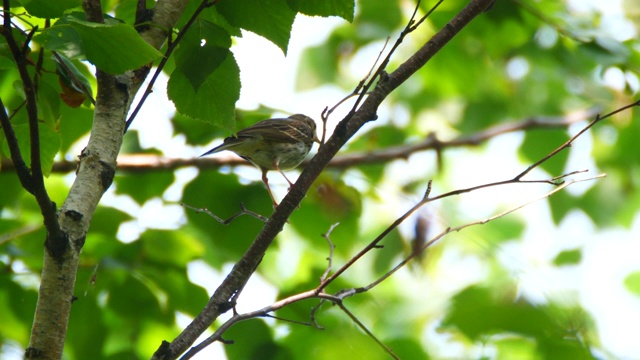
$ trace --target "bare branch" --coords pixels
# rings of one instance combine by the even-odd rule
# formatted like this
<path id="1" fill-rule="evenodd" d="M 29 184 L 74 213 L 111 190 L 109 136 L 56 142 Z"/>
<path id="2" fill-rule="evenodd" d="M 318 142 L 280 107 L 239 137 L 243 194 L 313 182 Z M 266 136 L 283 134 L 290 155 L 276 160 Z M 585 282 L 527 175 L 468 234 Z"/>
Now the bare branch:
<path id="1" fill-rule="evenodd" d="M 471 21 L 489 6 L 494 0 L 473 0 L 463 9 L 439 32 L 396 70 L 387 76 L 383 69 L 386 63 L 382 64 L 374 77 L 381 77 L 375 87 L 362 103 L 356 101 L 359 110 L 350 112 L 337 126 L 330 139 L 323 145 L 266 223 L 256 238 L 212 296 L 206 306 L 162 354 L 153 354 L 157 358 L 171 358 L 185 351 L 197 338 L 204 331 L 223 313 L 229 310 L 235 293 L 244 286 L 257 267 L 276 235 L 280 233 L 288 218 L 297 207 L 315 179 L 347 141 L 368 121 L 376 117 L 377 108 L 388 95 L 410 77 Z M 369 90 L 365 87 L 359 99 Z M 315 291 L 314 296 L 325 296 Z"/>
<path id="2" fill-rule="evenodd" d="M 550 197 L 556 193 L 575 183 L 599 179 L 605 176 L 604 173 L 596 176 L 582 179 L 578 179 L 565 182 L 542 196 L 539 197 L 507 210 L 487 218 L 462 225 L 453 228 L 449 227 L 428 241 L 423 244 L 418 252 L 413 252 L 399 263 L 393 268 L 375 281 L 364 287 L 355 289 L 355 293 L 365 292 L 376 286 L 388 278 L 408 263 L 423 251 L 434 243 L 450 233 L 459 231 L 465 228 L 476 225 L 481 225 L 505 216 L 523 208 L 531 204 Z M 575 172 L 562 175 L 562 177 L 577 173 Z"/>
<path id="3" fill-rule="evenodd" d="M 534 129 L 564 128 L 597 115 L 599 108 L 575 111 L 562 116 L 552 117 L 534 117 L 514 122 L 497 125 L 469 135 L 465 135 L 449 140 L 440 140 L 433 132 L 423 140 L 414 144 L 400 145 L 367 152 L 351 152 L 335 156 L 326 167 L 333 168 L 346 168 L 360 165 L 385 163 L 396 159 L 406 159 L 414 153 L 427 150 L 436 150 L 441 151 L 451 148 L 477 146 L 495 137 L 509 133 Z M 254 166 L 233 154 L 225 157 L 193 158 L 182 159 L 178 158 L 168 158 L 152 154 L 127 154 L 118 156 L 118 170 L 122 172 L 141 172 L 173 170 L 179 168 L 192 166 L 204 169 L 226 166 Z M 52 173 L 62 173 L 75 171 L 78 165 L 75 161 L 62 160 L 53 164 Z M 2 171 L 15 171 L 15 166 L 11 161 L 3 159 L 1 165 Z M 304 167 L 309 164 L 309 160 L 305 160 L 300 167 Z"/>
<path id="4" fill-rule="evenodd" d="M 326 240 L 329 246 L 329 255 L 327 258 L 328 263 L 327 268 L 324 272 L 320 278 L 320 282 L 322 282 L 326 279 L 332 268 L 333 256 L 335 246 L 332 241 L 331 242 L 330 236 L 333 231 L 339 224 L 340 223 L 336 223 L 331 225 L 329 229 L 326 233 L 322 235 Z"/>
<path id="5" fill-rule="evenodd" d="M 345 312 L 353 322 L 357 324 L 360 329 L 361 329 L 381 347 L 382 347 L 385 352 L 395 359 L 401 359 L 393 353 L 393 351 L 374 335 L 356 316 L 347 309 L 342 302 L 336 303 L 344 313 Z"/>
<path id="6" fill-rule="evenodd" d="M 34 192 L 31 173 L 24 160 L 20 151 L 17 138 L 14 131 L 7 113 L 6 112 L 6 108 L 1 98 L 0 99 L 0 124 L 3 129 L 9 150 L 13 165 L 22 186 L 25 190 L 34 195 Z M 2 166 L 3 170 L 5 165 L 3 162 Z"/>
<path id="7" fill-rule="evenodd" d="M 530 172 L 533 169 L 537 167 L 558 153 L 571 146 L 574 141 L 585 132 L 600 121 L 610 117 L 620 112 L 636 106 L 640 106 L 640 100 L 617 109 L 603 116 L 597 115 L 596 114 L 596 118 L 580 131 L 572 137 L 562 145 L 537 162 L 533 164 L 518 175 L 515 179 L 520 179 Z"/>
<path id="8" fill-rule="evenodd" d="M 184 207 L 192 210 L 198 213 L 204 213 L 212 217 L 218 222 L 223 225 L 227 225 L 240 216 L 244 215 L 248 215 L 253 217 L 263 222 L 267 222 L 268 218 L 255 212 L 249 210 L 245 207 L 243 203 L 240 204 L 241 210 L 235 214 L 225 220 L 219 217 L 207 209 L 205 208 L 197 208 L 183 203 L 179 204 Z"/>
<path id="9" fill-rule="evenodd" d="M 61 256 L 68 244 L 67 237 L 61 230 L 56 211 L 56 205 L 51 201 L 44 185 L 40 151 L 40 143 L 37 102 L 36 97 L 37 88 L 32 79 L 27 68 L 29 61 L 24 50 L 18 44 L 13 34 L 12 29 L 9 0 L 3 0 L 4 18 L 4 25 L 1 30 L 16 64 L 22 82 L 22 86 L 26 97 L 26 108 L 29 126 L 30 144 L 30 177 L 24 173 L 24 161 L 17 146 L 17 140 L 8 140 L 16 143 L 12 150 L 12 156 L 19 155 L 16 159 L 22 168 L 23 175 L 19 175 L 21 181 L 29 179 L 27 190 L 33 194 L 37 201 L 47 230 L 47 237 L 45 242 L 47 250 L 55 257 Z M 4 128 L 12 127 L 9 121 L 5 116 L 1 116 L 5 135 L 11 136 L 15 139 L 15 135 L 12 130 Z M 27 36 L 28 40 L 32 36 L 33 31 Z M 2 112 L 6 111 L 3 106 Z"/>

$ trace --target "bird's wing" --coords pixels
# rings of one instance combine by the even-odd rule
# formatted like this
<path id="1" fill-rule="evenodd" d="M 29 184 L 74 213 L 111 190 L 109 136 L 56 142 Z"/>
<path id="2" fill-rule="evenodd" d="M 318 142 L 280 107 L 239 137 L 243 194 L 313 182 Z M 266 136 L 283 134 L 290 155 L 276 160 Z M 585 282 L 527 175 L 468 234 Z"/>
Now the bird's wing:
<path id="1" fill-rule="evenodd" d="M 237 138 L 241 139 L 246 137 L 249 138 L 263 139 L 268 141 L 281 142 L 295 142 L 296 138 L 291 136 L 298 131 L 295 126 L 296 122 L 289 119 L 267 119 L 259 122 L 249 127 L 242 130 L 237 133 Z"/>

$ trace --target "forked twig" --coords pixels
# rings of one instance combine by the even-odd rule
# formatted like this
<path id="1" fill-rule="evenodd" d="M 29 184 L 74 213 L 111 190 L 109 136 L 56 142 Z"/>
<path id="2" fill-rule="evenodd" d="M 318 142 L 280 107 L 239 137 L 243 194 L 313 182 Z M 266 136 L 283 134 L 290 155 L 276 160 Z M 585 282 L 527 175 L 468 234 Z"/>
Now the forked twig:
<path id="1" fill-rule="evenodd" d="M 322 235 L 325 239 L 327 242 L 329 246 L 329 255 L 327 258 L 328 264 L 326 269 L 320 278 L 320 282 L 324 281 L 330 272 L 332 268 L 333 256 L 335 246 L 332 241 L 331 242 L 330 236 L 333 231 L 339 224 L 340 223 L 336 223 L 331 225 L 329 229 L 326 233 Z"/>
<path id="2" fill-rule="evenodd" d="M 243 203 L 240 203 L 241 210 L 230 217 L 226 219 L 222 219 L 212 212 L 205 208 L 199 208 L 183 203 L 179 204 L 184 207 L 192 210 L 198 213 L 204 213 L 212 217 L 218 222 L 223 225 L 227 225 L 233 221 L 237 218 L 243 215 L 248 215 L 257 219 L 263 222 L 265 222 L 269 219 L 264 216 L 250 210 L 246 209 Z"/>

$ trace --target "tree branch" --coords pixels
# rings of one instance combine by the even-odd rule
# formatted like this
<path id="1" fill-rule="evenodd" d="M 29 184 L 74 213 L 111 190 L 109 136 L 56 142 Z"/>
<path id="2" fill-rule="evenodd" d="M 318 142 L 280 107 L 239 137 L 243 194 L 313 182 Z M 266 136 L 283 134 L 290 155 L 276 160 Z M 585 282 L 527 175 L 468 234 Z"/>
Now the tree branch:
<path id="1" fill-rule="evenodd" d="M 51 201 L 44 185 L 44 177 L 42 172 L 37 101 L 36 94 L 37 90 L 27 68 L 28 64 L 27 53 L 18 44 L 13 34 L 10 13 L 10 0 L 3 0 L 4 12 L 4 22 L 2 32 L 16 64 L 22 83 L 26 99 L 26 108 L 28 120 L 30 137 L 30 175 L 27 190 L 33 194 L 39 206 L 47 232 L 47 237 L 45 242 L 47 250 L 55 257 L 60 256 L 67 246 L 67 236 L 61 231 L 56 212 L 56 205 Z M 16 138 L 12 131 L 8 132 L 6 128 L 4 133 Z M 3 127 L 11 127 L 10 123 L 3 120 Z M 17 146 L 13 149 L 12 154 L 19 154 Z M 21 182 L 27 178 L 23 171 Z M 17 161 L 24 163 L 20 154 Z M 32 37 L 28 34 L 27 38 Z"/>
<path id="2" fill-rule="evenodd" d="M 366 122 L 376 117 L 377 108 L 388 95 L 392 91 L 409 78 L 476 16 L 481 14 L 494 0 L 472 0 L 460 13 L 410 58 L 395 71 L 388 76 L 380 76 L 380 80 L 355 113 L 351 113 L 338 124 L 334 133 L 314 157 L 264 226 L 258 236 L 212 296 L 206 306 L 175 340 L 174 339 L 163 354 L 154 353 L 154 358 L 171 359 L 185 351 L 213 322 L 218 316 L 231 308 L 230 301 L 236 292 L 244 286 L 259 264 L 266 251 L 275 237 L 282 229 L 285 223 L 302 199 L 314 181 L 340 149 Z"/>
<path id="3" fill-rule="evenodd" d="M 4 158 L 0 168 L 6 171 L 5 165 L 11 164 L 11 168 L 15 170 L 22 186 L 25 190 L 34 195 L 34 193 L 31 174 L 29 169 L 23 159 L 19 148 L 18 141 L 5 108 L 5 105 L 0 97 L 0 125 L 2 125 L 12 161 L 5 162 Z"/>
<path id="4" fill-rule="evenodd" d="M 75 179 L 67 197 L 59 213 L 59 223 L 62 229 L 69 237 L 69 245 L 61 256 L 55 258 L 45 250 L 39 294 L 28 348 L 25 353 L 25 358 L 41 358 L 61 359 L 70 313 L 80 253 L 93 215 L 104 192 L 111 184 L 116 170 L 116 159 L 121 147 L 127 113 L 132 101 L 142 82 L 148 73 L 149 65 L 140 69 L 119 75 L 109 75 L 97 69 L 96 77 L 98 86 L 91 134 L 87 145 L 80 155 Z M 187 0 L 159 0 L 156 4 L 157 11 L 153 19 L 173 27 L 186 6 Z M 87 20 L 101 22 L 103 18 L 99 0 L 84 0 L 83 6 Z M 162 42 L 150 43 L 157 48 Z"/>
<path id="5" fill-rule="evenodd" d="M 427 150 L 436 150 L 441 151 L 451 148 L 477 146 L 488 140 L 501 135 L 514 132 L 535 129 L 565 128 L 571 125 L 595 116 L 598 111 L 597 107 L 586 110 L 580 110 L 562 116 L 550 117 L 533 117 L 511 123 L 500 124 L 472 134 L 460 136 L 450 140 L 440 140 L 435 133 L 430 134 L 423 140 L 414 144 L 401 145 L 365 152 L 350 152 L 337 155 L 328 163 L 327 168 L 347 168 L 360 165 L 384 163 L 399 159 L 406 159 L 414 153 Z M 192 166 L 201 169 L 218 168 L 222 166 L 254 166 L 246 161 L 236 156 L 231 155 L 224 157 L 192 158 L 183 159 L 179 158 L 168 158 L 152 154 L 128 154 L 118 156 L 118 171 L 123 172 L 141 172 L 174 170 L 179 168 Z M 53 173 L 65 173 L 75 171 L 78 163 L 74 161 L 62 160 L 54 163 L 52 169 Z M 9 160 L 3 159 L 0 165 L 4 171 L 16 171 L 14 164 Z M 308 166 L 309 159 L 300 164 L 302 168 Z"/>

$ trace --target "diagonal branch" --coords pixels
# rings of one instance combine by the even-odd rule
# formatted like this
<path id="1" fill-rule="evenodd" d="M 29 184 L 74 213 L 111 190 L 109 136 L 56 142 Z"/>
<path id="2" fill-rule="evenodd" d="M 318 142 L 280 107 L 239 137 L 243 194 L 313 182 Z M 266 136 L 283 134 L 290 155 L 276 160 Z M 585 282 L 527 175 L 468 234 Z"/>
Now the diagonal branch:
<path id="1" fill-rule="evenodd" d="M 19 148 L 18 141 L 12 126 L 3 101 L 0 97 L 0 125 L 2 126 L 8 146 L 13 166 L 14 166 L 18 177 L 23 188 L 30 193 L 34 194 L 31 174 L 29 169 L 23 159 Z M 5 170 L 3 163 L 1 168 Z"/>
<path id="2" fill-rule="evenodd" d="M 27 67 L 29 63 L 26 53 L 18 44 L 13 34 L 11 21 L 10 0 L 3 0 L 4 16 L 4 21 L 2 29 L 2 34 L 5 39 L 16 64 L 21 80 L 26 99 L 26 108 L 28 120 L 30 137 L 30 176 L 26 176 L 23 168 L 21 178 L 21 183 L 29 178 L 28 185 L 25 189 L 34 195 L 39 206 L 47 230 L 46 247 L 54 256 L 60 256 L 67 245 L 67 238 L 60 228 L 56 212 L 56 205 L 51 201 L 44 185 L 44 177 L 42 171 L 37 102 L 37 89 L 30 75 Z M 12 158 L 17 155 L 16 161 L 25 163 L 19 152 L 19 148 L 13 147 Z M 6 128 L 12 126 L 3 119 L 4 132 L 15 139 L 15 134 Z M 27 36 L 29 40 L 36 29 L 35 26 L 33 31 Z M 25 40 L 24 47 L 28 46 Z"/>
<path id="3" fill-rule="evenodd" d="M 635 106 L 640 106 L 640 100 L 601 116 L 597 113 L 596 118 L 578 132 L 567 142 L 561 145 L 519 174 L 510 179 L 484 184 L 468 188 L 451 191 L 434 197 L 430 197 L 431 189 L 430 181 L 422 199 L 405 213 L 398 218 L 365 247 L 355 255 L 331 276 L 327 276 L 331 269 L 333 246 L 328 236 L 337 224 L 332 225 L 327 234 L 323 235 L 330 245 L 328 270 L 322 275 L 320 284 L 316 288 L 280 300 L 273 304 L 258 310 L 241 314 L 235 311 L 232 317 L 221 325 L 214 333 L 204 341 L 190 349 L 181 359 L 189 359 L 214 342 L 233 343 L 222 338 L 225 332 L 238 322 L 258 317 L 264 317 L 290 304 L 314 298 L 329 301 L 339 306 L 354 322 L 389 354 L 394 357 L 393 352 L 362 324 L 343 304 L 343 299 L 368 291 L 387 279 L 434 243 L 450 233 L 459 231 L 472 226 L 484 224 L 505 216 L 533 203 L 549 197 L 575 183 L 602 178 L 604 174 L 588 178 L 566 181 L 562 180 L 569 176 L 585 172 L 581 171 L 570 172 L 550 179 L 532 180 L 521 180 L 532 169 L 541 165 L 567 147 L 595 124 L 620 112 Z M 522 184 L 544 183 L 554 185 L 554 189 L 537 198 L 484 219 L 471 222 L 455 227 L 449 227 L 423 244 L 386 273 L 373 282 L 363 287 L 339 290 L 335 295 L 326 294 L 325 288 L 371 250 L 378 247 L 380 242 L 417 210 L 428 203 L 452 196 L 491 187 L 515 183 Z M 163 358 L 170 349 L 171 344 L 164 342 L 158 351 L 154 354 L 154 358 Z M 311 316 L 312 320 L 311 324 L 319 328 L 315 321 L 315 311 L 319 308 L 319 304 L 312 311 Z M 235 300 L 236 292 L 233 298 Z"/>
<path id="4" fill-rule="evenodd" d="M 223 313 L 230 309 L 235 293 L 244 286 L 259 264 L 266 251 L 313 183 L 329 162 L 351 137 L 367 122 L 375 118 L 378 107 L 388 95 L 422 67 L 448 42 L 477 16 L 479 16 L 494 0 L 472 0 L 442 29 L 396 70 L 387 76 L 382 70 L 386 64 L 382 64 L 379 70 L 379 81 L 357 111 L 351 113 L 338 124 L 334 133 L 314 157 L 264 226 L 258 236 L 212 296 L 205 307 L 177 338 L 163 348 L 162 354 L 154 353 L 154 358 L 173 358 L 184 351 Z"/>

